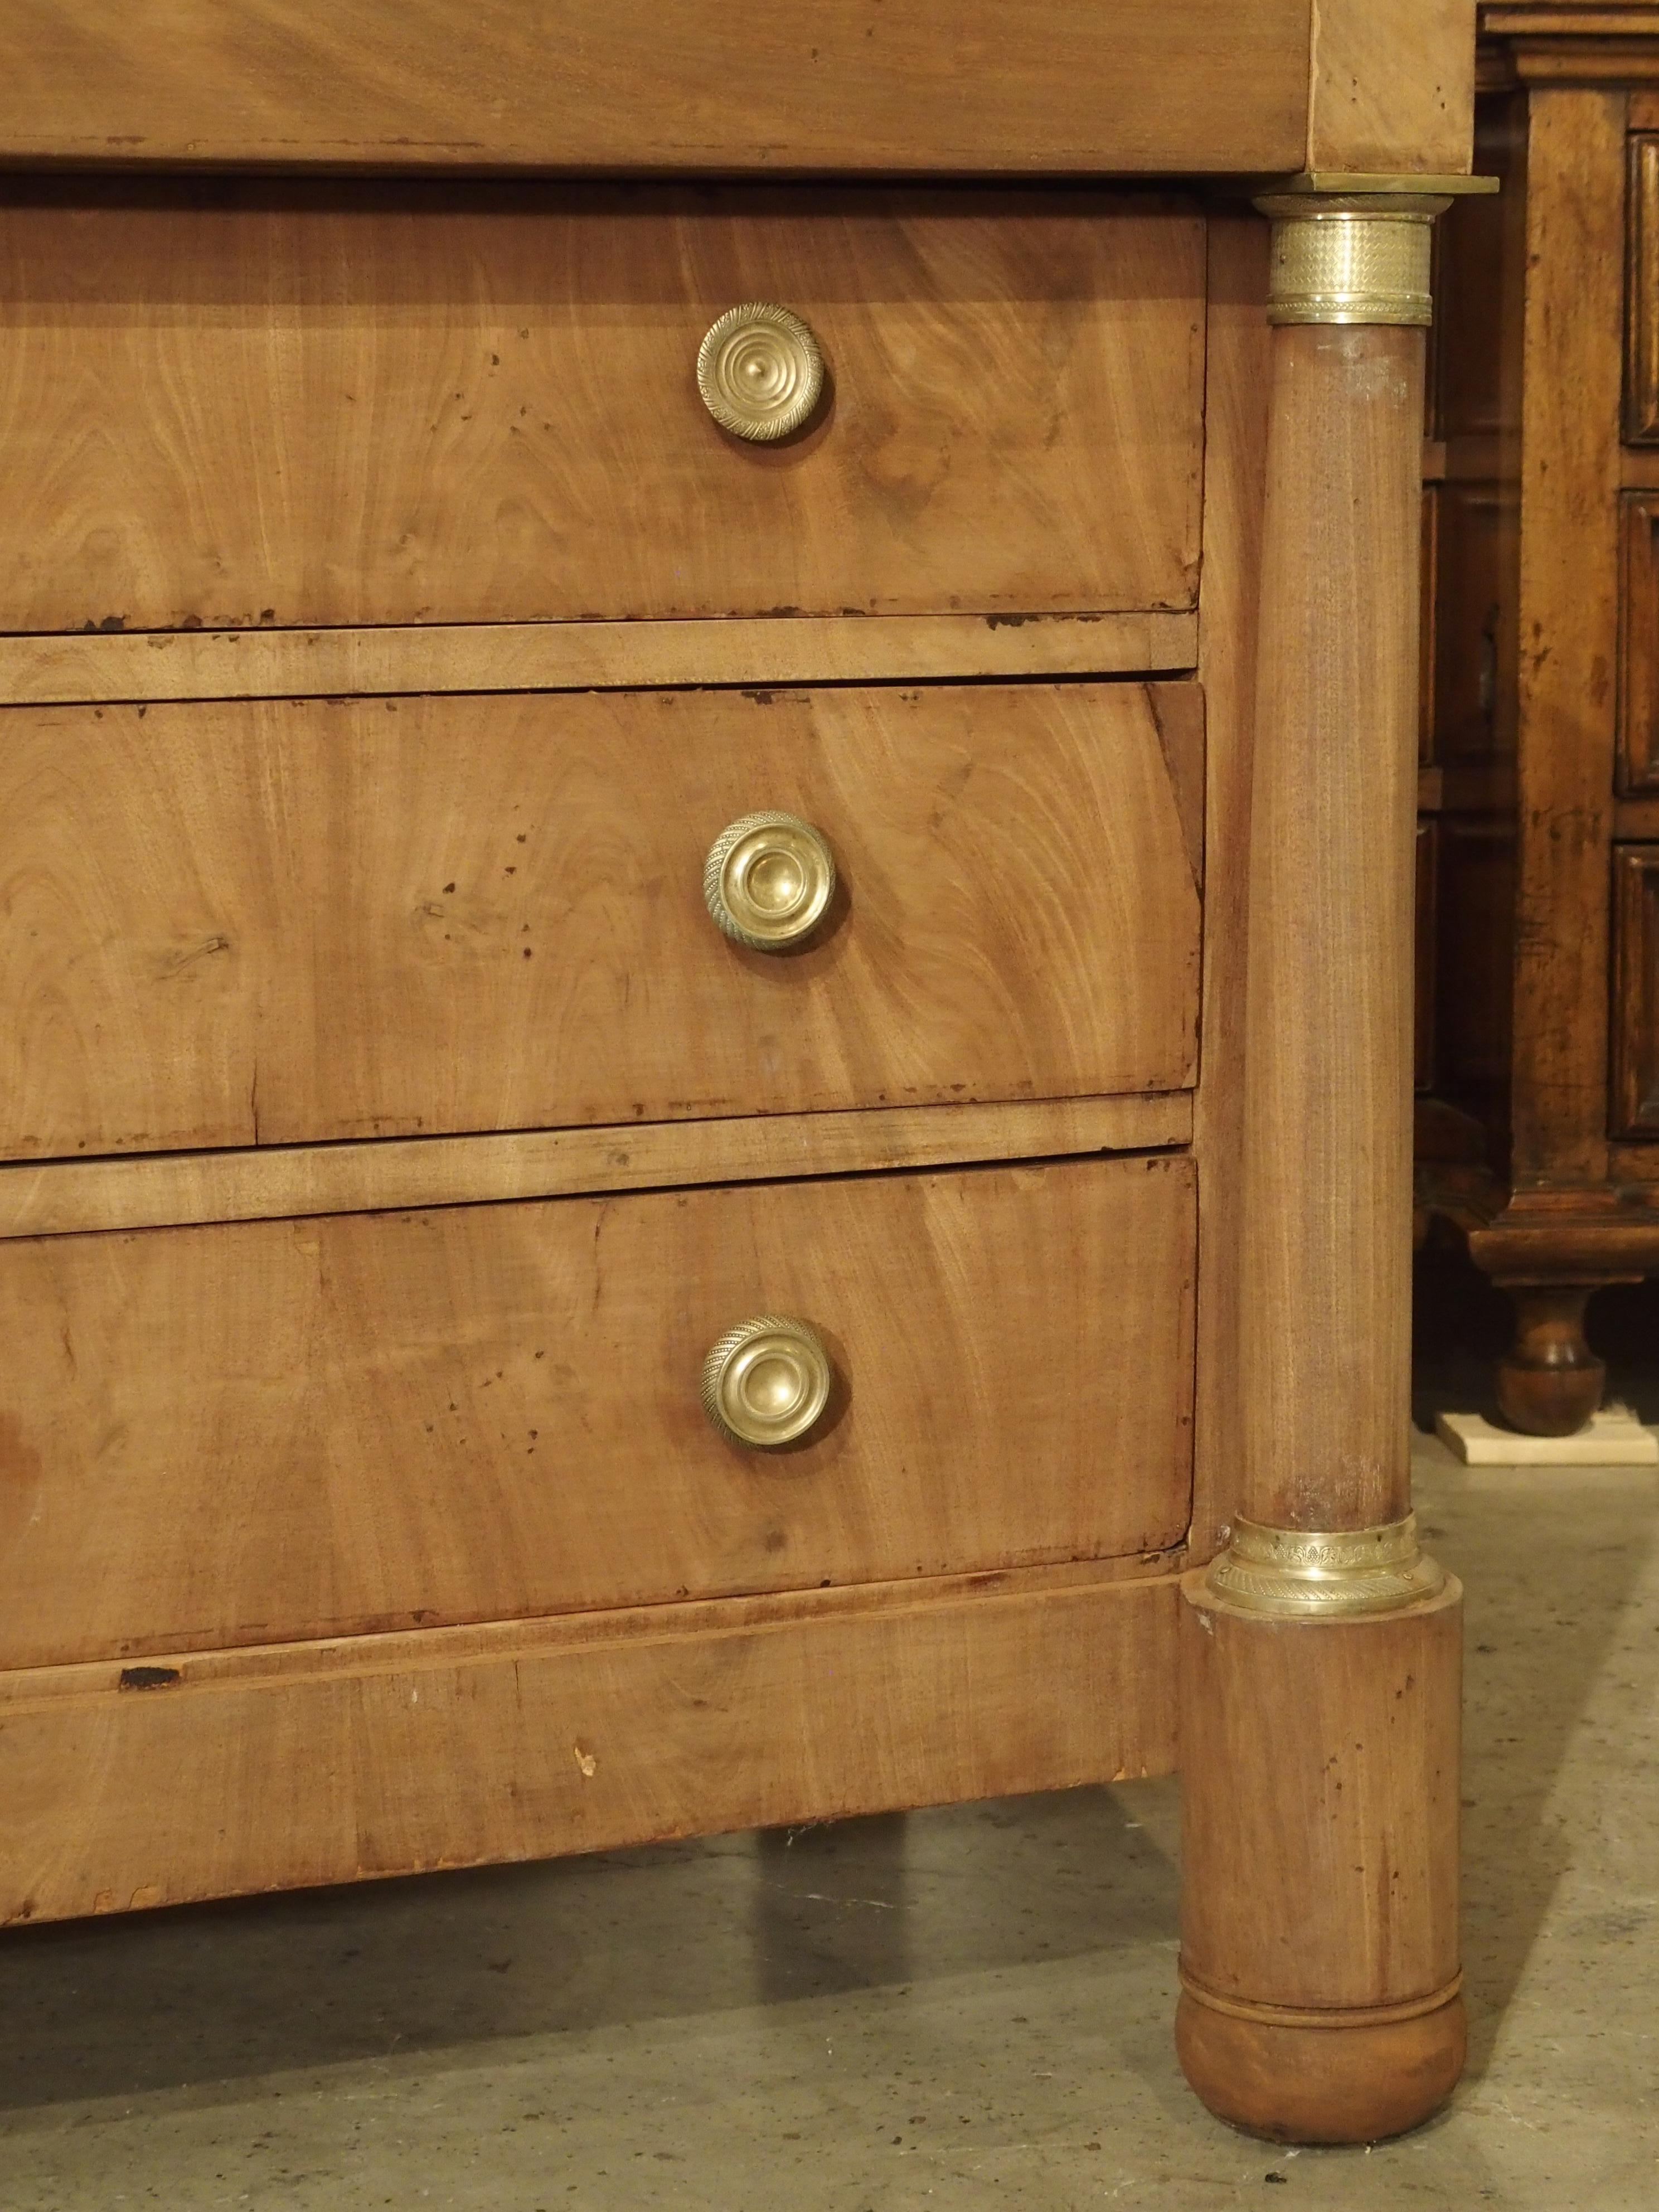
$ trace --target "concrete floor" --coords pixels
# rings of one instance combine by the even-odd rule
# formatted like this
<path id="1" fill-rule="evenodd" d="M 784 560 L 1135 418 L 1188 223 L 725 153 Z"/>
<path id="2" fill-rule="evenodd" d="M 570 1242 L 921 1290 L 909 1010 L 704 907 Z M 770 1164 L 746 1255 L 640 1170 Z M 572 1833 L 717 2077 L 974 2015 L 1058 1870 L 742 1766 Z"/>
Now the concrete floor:
<path id="1" fill-rule="evenodd" d="M 650 1851 L 18 1933 L 0 1940 L 0 2205 L 5 2212 L 104 2212 L 118 2206 L 321 2212 L 430 2207 L 432 2212 L 621 2212 L 652 2206 L 811 2212 L 1219 2207 L 1263 2201 L 1326 2209 L 1509 2207 L 1524 2212 L 1651 2212 L 1659 2203 L 1659 1484 L 1651 1473 L 1463 1472 L 1425 1443 L 1418 1501 L 1434 1548 L 1468 1583 L 1466 1954 L 1474 2043 L 1469 2075 L 1450 2110 L 1418 2136 L 1366 2153 L 1274 2152 L 1212 2122 L 1184 2089 L 1170 2045 L 1176 1948 L 1176 1785 L 1139 1784 Z"/>

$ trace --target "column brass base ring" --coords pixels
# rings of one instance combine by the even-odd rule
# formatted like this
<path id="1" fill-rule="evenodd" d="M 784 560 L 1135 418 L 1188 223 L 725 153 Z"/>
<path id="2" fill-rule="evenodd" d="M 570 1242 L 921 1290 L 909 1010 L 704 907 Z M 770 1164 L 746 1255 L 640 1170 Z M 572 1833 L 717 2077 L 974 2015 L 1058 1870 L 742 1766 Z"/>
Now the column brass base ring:
<path id="1" fill-rule="evenodd" d="M 1344 1619 L 1387 1613 L 1437 1595 L 1446 1585 L 1446 1571 L 1420 1552 L 1414 1513 L 1396 1522 L 1349 1531 L 1309 1531 L 1268 1527 L 1240 1516 L 1231 1525 L 1228 1547 L 1210 1564 L 1206 1578 L 1206 1593 L 1241 1610 L 1279 1618 Z"/>

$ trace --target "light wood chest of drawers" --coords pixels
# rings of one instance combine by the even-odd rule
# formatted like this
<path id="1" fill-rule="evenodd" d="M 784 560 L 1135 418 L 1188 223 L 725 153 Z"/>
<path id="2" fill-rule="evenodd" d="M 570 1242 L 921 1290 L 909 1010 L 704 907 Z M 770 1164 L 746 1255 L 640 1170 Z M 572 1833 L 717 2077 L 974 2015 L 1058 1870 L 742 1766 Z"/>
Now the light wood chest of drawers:
<path id="1" fill-rule="evenodd" d="M 1125 6 L 1100 26 L 1050 6 L 957 21 L 842 0 L 738 46 L 712 8 L 488 10 L 462 55 L 436 0 L 336 33 L 282 5 L 259 12 L 263 63 L 228 57 L 207 10 L 180 5 L 171 48 L 84 61 L 82 0 L 53 0 L 0 125 L 0 978 L 9 1074 L 0 1091 L 0 1917 L 19 1921 L 1170 1770 L 1184 1743 L 1191 1865 L 1182 2055 L 1217 2109 L 1275 2131 L 1340 2137 L 1408 2124 L 1456 2075 L 1455 1590 L 1414 1549 L 1405 1479 L 1406 1075 L 1417 253 L 1468 154 L 1465 9 L 1413 0 L 1421 52 L 1335 9 L 1322 76 L 1297 7 Z M 1269 319 L 1268 228 L 1248 207 L 1168 179 L 1287 175 Z M 1386 1818 L 1318 1779 L 1386 1718 Z M 1335 880 L 1332 824 L 1355 813 L 1387 825 L 1375 867 Z M 537 27 L 574 58 L 524 95 Z"/>

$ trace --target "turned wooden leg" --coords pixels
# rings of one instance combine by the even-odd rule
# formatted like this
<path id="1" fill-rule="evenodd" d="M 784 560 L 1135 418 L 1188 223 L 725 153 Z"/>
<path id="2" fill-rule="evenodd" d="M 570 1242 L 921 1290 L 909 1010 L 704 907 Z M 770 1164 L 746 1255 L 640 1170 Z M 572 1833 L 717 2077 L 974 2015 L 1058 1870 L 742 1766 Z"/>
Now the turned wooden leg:
<path id="1" fill-rule="evenodd" d="M 1595 1285 L 1504 1284 L 1516 1315 L 1514 1343 L 1497 1368 L 1497 1398 L 1502 1415 L 1516 1430 L 1540 1436 L 1567 1436 L 1581 1429 L 1601 1405 L 1606 1364 L 1591 1352 L 1584 1331 L 1585 1308 Z"/>
<path id="2" fill-rule="evenodd" d="M 1215 2112 L 1281 2141 L 1352 2142 L 1396 2133 L 1425 2118 L 1452 2089 L 1464 2057 L 1456 1919 L 1460 1590 L 1418 1547 L 1409 1497 L 1410 1061 L 1418 534 L 1429 226 L 1433 200 L 1365 193 L 1273 197 L 1273 342 L 1253 787 L 1245 1048 L 1241 1356 L 1247 1386 L 1236 1511 L 1226 1551 L 1186 1582 L 1182 1632 L 1183 1826 L 1182 1984 L 1176 2043 L 1189 2080 Z"/>

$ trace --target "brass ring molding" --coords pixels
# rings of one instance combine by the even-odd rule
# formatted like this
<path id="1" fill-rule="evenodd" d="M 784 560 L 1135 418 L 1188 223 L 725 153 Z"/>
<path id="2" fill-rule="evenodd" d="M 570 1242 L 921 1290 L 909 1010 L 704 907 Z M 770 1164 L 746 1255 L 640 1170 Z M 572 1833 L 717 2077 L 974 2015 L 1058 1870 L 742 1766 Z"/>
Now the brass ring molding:
<path id="1" fill-rule="evenodd" d="M 832 1382 L 831 1362 L 823 1341 L 805 1322 L 783 1316 L 763 1316 L 747 1320 L 726 1332 L 708 1352 L 702 1369 L 702 1397 L 706 1412 L 715 1428 L 732 1441 L 758 1448 L 776 1448 L 802 1438 L 823 1414 Z"/>
<path id="2" fill-rule="evenodd" d="M 1232 1522 L 1229 1547 L 1210 1564 L 1206 1580 L 1210 1594 L 1243 1610 L 1284 1618 L 1340 1619 L 1383 1613 L 1436 1595 L 1446 1584 L 1445 1571 L 1420 1551 L 1414 1514 L 1398 1522 L 1356 1530 L 1317 1532 L 1272 1528 L 1240 1516 Z"/>
<path id="3" fill-rule="evenodd" d="M 698 389 L 710 414 L 727 432 L 751 442 L 772 442 L 791 435 L 808 421 L 822 396 L 824 374 L 823 356 L 811 329 L 789 309 L 772 303 L 753 302 L 733 307 L 719 318 L 703 338 L 697 359 Z"/>
<path id="4" fill-rule="evenodd" d="M 754 950 L 781 952 L 802 942 L 821 921 L 834 894 L 836 878 L 833 855 L 827 842 L 811 824 L 786 812 L 765 811 L 745 816 L 726 826 L 708 852 L 704 867 L 703 894 L 711 917 L 727 937 Z"/>
<path id="5" fill-rule="evenodd" d="M 1431 258 L 1433 218 L 1450 203 L 1444 195 L 1380 194 L 1340 196 L 1266 195 L 1255 204 L 1273 219 L 1267 319 L 1273 324 L 1325 323 L 1421 327 L 1431 322 Z"/>

